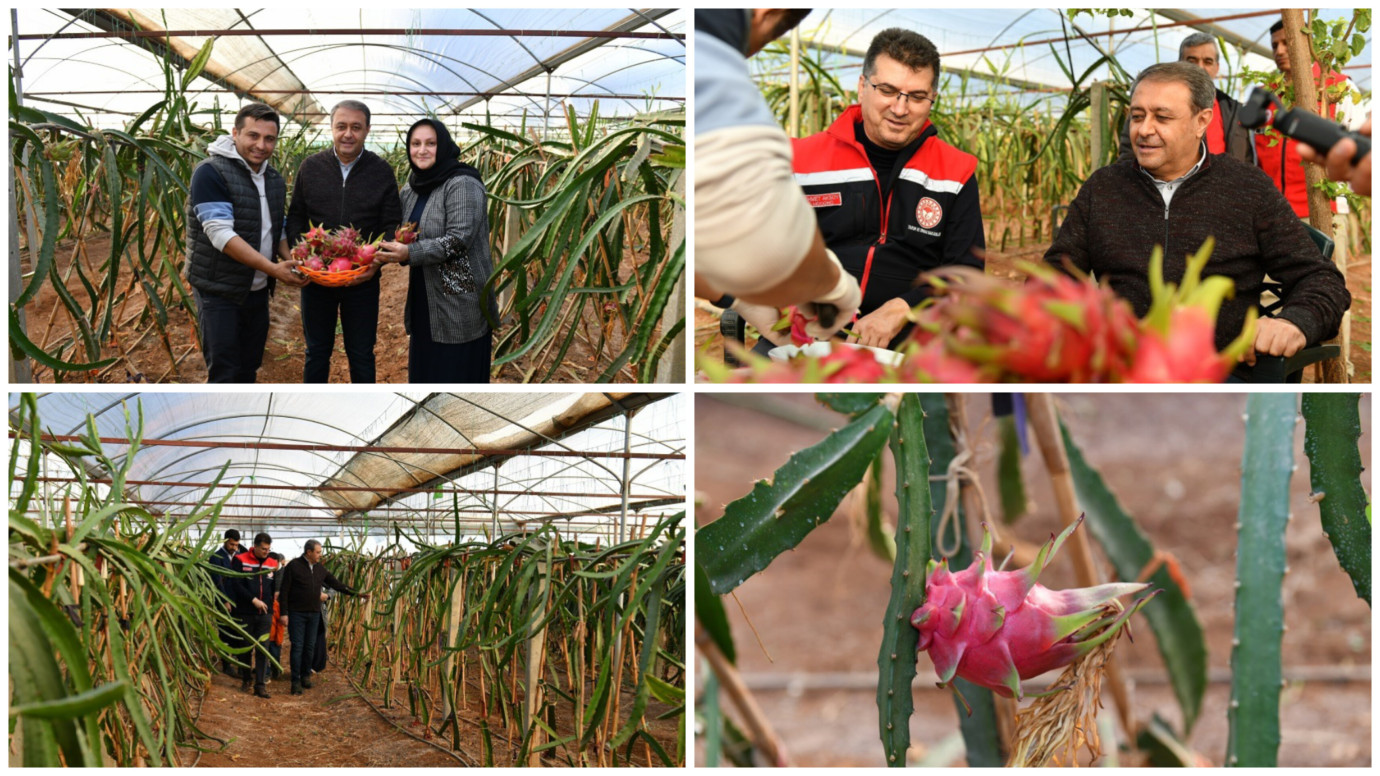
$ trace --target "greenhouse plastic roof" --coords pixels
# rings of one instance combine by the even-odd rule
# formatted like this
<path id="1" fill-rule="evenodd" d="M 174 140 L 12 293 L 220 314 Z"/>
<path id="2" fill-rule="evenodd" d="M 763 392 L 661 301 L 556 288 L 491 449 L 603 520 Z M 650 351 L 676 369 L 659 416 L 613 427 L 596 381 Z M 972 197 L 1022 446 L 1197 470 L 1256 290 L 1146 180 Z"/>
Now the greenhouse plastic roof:
<path id="1" fill-rule="evenodd" d="M 1178 59 L 1178 44 L 1191 33 L 1201 31 L 1221 36 L 1231 46 L 1246 50 L 1244 57 L 1224 55 L 1218 87 L 1238 96 L 1244 91 L 1230 80 L 1244 65 L 1256 70 L 1273 70 L 1268 29 L 1279 17 L 1279 9 L 1133 9 L 1133 17 L 1078 16 L 1070 22 L 1060 9 L 913 8 L 893 9 L 849 9 L 815 9 L 800 25 L 802 40 L 824 52 L 824 62 L 845 88 L 852 89 L 861 70 L 862 57 L 876 33 L 890 27 L 910 28 L 928 37 L 940 51 L 942 68 L 953 75 L 966 71 L 975 77 L 999 75 L 1010 90 L 1067 90 L 1072 83 L 1060 64 L 1060 57 L 1076 76 L 1093 67 L 1106 49 L 1111 51 L 1131 77 L 1150 64 Z M 1371 90 L 1372 37 L 1366 32 L 1367 45 L 1344 72 L 1362 92 Z M 785 80 L 781 57 L 758 57 L 755 65 L 759 74 L 768 73 L 774 80 Z M 1323 19 L 1351 18 L 1351 9 L 1325 9 Z M 953 99 L 959 87 L 952 77 L 940 95 Z M 1166 28 L 1169 24 L 1190 20 L 1194 23 Z M 1080 39 L 1079 30 L 1097 36 Z"/>
<path id="2" fill-rule="evenodd" d="M 456 507 L 460 509 L 464 534 L 489 532 L 496 503 L 500 535 L 551 520 L 566 534 L 609 537 L 621 510 L 623 460 L 597 454 L 624 450 L 623 412 L 632 411 L 630 450 L 634 453 L 684 455 L 684 397 L 677 394 L 611 393 L 181 393 L 136 394 L 56 393 L 38 396 L 39 417 L 46 434 L 84 435 L 87 414 L 93 414 L 99 436 L 126 438 L 126 408 L 136 429 L 140 402 L 144 415 L 143 439 L 209 441 L 224 445 L 249 443 L 248 448 L 147 445 L 138 451 L 127 480 L 169 483 L 128 486 L 126 496 L 171 517 L 186 516 L 192 508 L 160 502 L 195 503 L 228 461 L 223 482 L 246 484 L 231 496 L 218 525 L 242 531 L 320 537 L 344 527 L 377 535 L 394 523 L 453 534 Z M 683 459 L 629 458 L 631 520 L 650 520 L 686 509 Z M 478 455 L 429 452 L 382 452 L 271 449 L 273 444 L 504 450 L 575 451 L 593 456 Z M 59 459 L 48 457 L 44 463 L 49 476 L 70 476 Z M 107 443 L 104 452 L 119 463 L 128 445 Z M 328 485 L 364 488 L 357 491 L 329 491 Z M 20 397 L 10 394 L 11 422 Z M 49 492 L 61 493 L 62 484 L 52 483 Z"/>
<path id="3" fill-rule="evenodd" d="M 496 124 L 541 126 L 549 107 L 553 124 L 564 124 L 564 104 L 586 117 L 598 100 L 600 116 L 620 116 L 685 107 L 686 12 L 674 9 L 431 9 L 377 8 L 340 10 L 327 5 L 314 10 L 292 5 L 265 9 L 117 9 L 77 11 L 22 8 L 17 12 L 19 36 L 85 33 L 130 29 L 176 31 L 258 30 L 265 34 L 216 36 L 209 62 L 187 93 L 203 109 L 216 103 L 232 116 L 248 94 L 310 124 L 322 125 L 329 107 L 346 98 L 364 101 L 375 115 L 374 128 L 405 127 L 428 112 L 482 121 L 487 108 Z M 189 34 L 136 40 L 112 37 L 19 40 L 26 104 L 63 115 L 78 114 L 100 127 L 122 126 L 161 98 L 165 81 L 161 59 L 168 44 L 184 61 L 193 59 L 209 37 Z"/>

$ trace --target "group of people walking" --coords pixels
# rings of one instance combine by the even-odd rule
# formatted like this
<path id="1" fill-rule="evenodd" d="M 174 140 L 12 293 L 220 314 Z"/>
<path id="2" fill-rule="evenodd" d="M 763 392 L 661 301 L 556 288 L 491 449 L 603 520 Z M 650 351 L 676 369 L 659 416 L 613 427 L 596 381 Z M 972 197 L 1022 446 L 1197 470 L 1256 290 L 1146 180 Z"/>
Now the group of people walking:
<path id="1" fill-rule="evenodd" d="M 497 304 L 479 294 L 492 273 L 485 189 L 477 169 L 460 161 L 460 149 L 441 122 L 427 117 L 411 125 L 406 136 L 410 172 L 401 190 L 389 162 L 364 147 L 371 123 L 371 110 L 362 102 L 347 99 L 331 109 L 332 147 L 304 158 L 294 179 L 290 203 L 284 178 L 270 163 L 280 130 L 280 115 L 266 104 L 249 104 L 238 112 L 231 134 L 217 139 L 193 172 L 187 206 L 187 276 L 193 292 L 209 382 L 254 383 L 263 359 L 269 328 L 269 300 L 278 283 L 300 289 L 301 322 L 306 347 L 303 382 L 326 383 L 339 328 L 353 383 L 375 383 L 377 334 L 382 264 L 409 266 L 409 287 L 402 320 L 410 337 L 408 382 L 489 382 L 492 334 L 489 321 L 497 319 Z M 347 285 L 330 287 L 313 283 L 298 271 L 290 252 L 313 227 L 357 230 L 363 243 L 383 238 L 371 264 Z M 417 224 L 417 241 L 404 245 L 394 232 L 406 222 Z"/>
<path id="2" fill-rule="evenodd" d="M 233 648 L 255 647 L 240 655 L 241 664 L 227 658 L 222 662 L 225 673 L 242 680 L 242 689 L 261 698 L 268 698 L 267 685 L 281 674 L 284 635 L 291 645 L 289 666 L 293 696 L 313 687 L 311 676 L 326 669 L 326 627 L 321 604 L 328 599 L 327 589 L 367 599 L 368 593 L 359 593 L 339 581 L 321 564 L 322 546 L 318 540 L 306 541 L 302 555 L 290 561 L 272 550 L 272 536 L 260 531 L 249 548 L 242 547 L 238 530 L 226 530 L 221 547 L 211 556 L 211 565 L 237 574 L 213 574 L 214 586 L 228 612 L 238 621 L 249 641 L 232 627 L 221 628 L 221 640 Z"/>

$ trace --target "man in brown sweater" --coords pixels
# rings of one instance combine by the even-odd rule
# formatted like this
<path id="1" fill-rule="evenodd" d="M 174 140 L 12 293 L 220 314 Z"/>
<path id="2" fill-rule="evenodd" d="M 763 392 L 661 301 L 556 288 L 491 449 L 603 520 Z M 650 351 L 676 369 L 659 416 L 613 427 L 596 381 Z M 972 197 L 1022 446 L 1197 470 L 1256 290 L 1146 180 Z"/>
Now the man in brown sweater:
<path id="1" fill-rule="evenodd" d="M 1147 313 L 1151 299 L 1147 263 L 1156 244 L 1164 247 L 1164 281 L 1177 284 L 1183 279 L 1187 259 L 1211 236 L 1217 243 L 1203 276 L 1223 275 L 1235 281 L 1236 295 L 1223 303 L 1217 320 L 1216 345 L 1220 351 L 1241 332 L 1248 309 L 1258 304 L 1265 273 L 1284 285 L 1283 305 L 1276 317 L 1259 320 L 1253 351 L 1244 360 L 1253 365 L 1256 353 L 1286 357 L 1335 335 L 1351 300 L 1342 275 L 1320 252 L 1289 205 L 1263 172 L 1225 155 L 1209 155 L 1202 140 L 1212 116 L 1213 86 L 1207 75 L 1195 65 L 1178 62 L 1153 65 L 1141 73 L 1132 85 L 1131 130 L 1135 160 L 1120 161 L 1094 172 L 1080 190 L 1044 260 L 1062 268 L 1066 259 L 1076 269 L 1095 275 L 1131 304 L 1138 317 Z"/>

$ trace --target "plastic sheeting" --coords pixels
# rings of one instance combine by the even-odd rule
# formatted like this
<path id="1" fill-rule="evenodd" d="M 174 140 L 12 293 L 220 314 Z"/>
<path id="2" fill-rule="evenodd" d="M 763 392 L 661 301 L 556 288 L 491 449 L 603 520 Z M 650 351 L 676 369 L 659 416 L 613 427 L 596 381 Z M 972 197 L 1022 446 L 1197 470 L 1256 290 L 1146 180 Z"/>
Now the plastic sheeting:
<path id="1" fill-rule="evenodd" d="M 300 392 L 284 393 L 149 393 L 137 394 L 53 393 L 38 397 L 39 415 L 46 434 L 83 435 L 89 413 L 100 437 L 126 437 L 126 415 L 136 429 L 140 405 L 144 415 L 143 438 L 252 444 L 248 448 L 145 446 L 137 452 L 128 480 L 175 483 L 129 486 L 127 496 L 173 518 L 191 509 L 165 502 L 195 502 L 224 465 L 224 482 L 288 487 L 280 489 L 240 488 L 224 508 L 221 526 L 284 535 L 320 536 L 345 532 L 386 533 L 395 525 L 425 535 L 453 535 L 458 521 L 464 535 L 501 532 L 554 520 L 566 535 L 616 539 L 624 473 L 621 459 L 593 457 L 478 456 L 430 453 L 284 450 L 252 446 L 267 443 L 386 447 L 426 447 L 621 452 L 626 442 L 635 453 L 684 454 L 686 399 L 679 394 L 551 393 L 512 392 L 464 394 Z M 630 512 L 632 524 L 685 509 L 684 460 L 631 459 Z M 69 476 L 56 457 L 45 458 L 46 476 Z M 117 461 L 129 446 L 109 442 L 103 449 Z M 325 485 L 368 487 L 368 491 L 323 491 Z M 631 434 L 625 436 L 623 410 L 632 410 Z M 46 491 L 59 495 L 63 486 L 53 482 Z M 19 397 L 10 395 L 11 419 Z M 408 488 L 425 488 L 427 492 L 399 493 Z"/>
<path id="2" fill-rule="evenodd" d="M 684 107 L 686 47 L 684 39 L 645 39 L 520 35 L 436 35 L 428 30 L 628 31 L 642 33 L 687 33 L 686 11 L 671 9 L 345 9 L 284 6 L 264 9 L 139 9 L 89 12 L 86 20 L 56 9 L 19 9 L 18 31 L 23 35 L 98 31 L 123 23 L 154 30 L 409 30 L 405 35 L 353 34 L 218 36 L 205 75 L 194 81 L 188 93 L 203 110 L 216 104 L 231 116 L 243 102 L 222 85 L 249 92 L 300 120 L 320 127 L 330 106 L 343 99 L 359 99 L 372 107 L 375 129 L 403 128 L 427 113 L 484 123 L 486 110 L 497 125 L 543 127 L 550 111 L 552 126 L 564 126 L 564 104 L 586 117 L 597 99 L 602 117 Z M 81 114 L 100 127 L 121 126 L 157 101 L 164 85 L 161 38 L 148 41 L 153 53 L 129 41 L 112 38 L 19 41 L 26 103 L 57 113 Z M 188 60 L 209 37 L 189 35 L 172 38 L 172 49 Z M 421 92 L 471 92 L 494 97 L 459 95 L 424 96 Z M 273 95 L 270 91 L 310 89 L 310 95 Z M 392 143 L 381 131 L 375 142 Z M 547 100 L 546 94 L 574 96 Z"/>
<path id="3" fill-rule="evenodd" d="M 954 99 L 964 72 L 979 84 L 985 79 L 1005 82 L 1001 88 L 1029 92 L 1034 99 L 1043 90 L 1067 89 L 1071 83 L 1064 66 L 1077 77 L 1096 66 L 1103 54 L 1110 51 L 1132 76 L 1151 63 L 1177 60 L 1179 43 L 1193 32 L 1225 33 L 1232 51 L 1224 57 L 1217 86 L 1238 97 L 1244 91 L 1234 79 L 1244 65 L 1256 70 L 1273 70 L 1268 29 L 1279 17 L 1277 9 L 1259 16 L 1163 28 L 1168 24 L 1191 18 L 1204 20 L 1250 13 L 1264 9 L 1192 9 L 1187 11 L 1132 9 L 1132 17 L 1078 16 L 1069 21 L 1063 9 L 908 8 L 886 9 L 815 9 L 800 25 L 802 40 L 846 88 L 852 89 L 861 71 L 862 58 L 872 38 L 887 27 L 902 27 L 922 33 L 936 45 L 949 81 L 940 97 Z M 1367 46 L 1345 72 L 1361 91 L 1370 91 L 1373 42 L 1367 32 Z M 759 73 L 781 82 L 787 79 L 781 58 L 759 57 L 754 61 Z M 1350 18 L 1351 9 L 1326 9 L 1322 15 L 1328 19 Z M 985 87 L 969 85 L 969 92 L 985 97 Z M 1094 71 L 1095 80 L 1108 78 L 1106 67 Z M 1097 37 L 1079 38 L 1080 29 Z M 1237 54 L 1236 47 L 1245 49 L 1244 57 Z"/>

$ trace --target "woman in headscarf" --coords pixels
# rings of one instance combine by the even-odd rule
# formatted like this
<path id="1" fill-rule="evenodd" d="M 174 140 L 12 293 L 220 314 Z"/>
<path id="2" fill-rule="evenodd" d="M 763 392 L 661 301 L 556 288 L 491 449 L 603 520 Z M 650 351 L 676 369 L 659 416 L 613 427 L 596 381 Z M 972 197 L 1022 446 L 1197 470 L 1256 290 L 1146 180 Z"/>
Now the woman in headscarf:
<path id="1" fill-rule="evenodd" d="M 409 360 L 409 383 L 489 383 L 492 333 L 482 305 L 497 319 L 497 310 L 493 300 L 481 301 L 480 292 L 492 272 L 485 190 L 478 170 L 459 160 L 459 149 L 442 123 L 429 117 L 413 124 L 406 135 L 411 173 L 400 194 L 404 219 L 417 224 L 417 240 L 409 245 L 394 241 L 381 243 L 376 259 L 410 265 L 409 290 L 404 312 L 404 325 L 410 337 Z"/>

